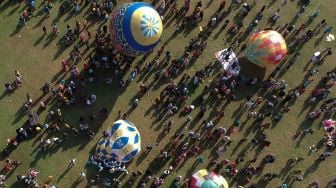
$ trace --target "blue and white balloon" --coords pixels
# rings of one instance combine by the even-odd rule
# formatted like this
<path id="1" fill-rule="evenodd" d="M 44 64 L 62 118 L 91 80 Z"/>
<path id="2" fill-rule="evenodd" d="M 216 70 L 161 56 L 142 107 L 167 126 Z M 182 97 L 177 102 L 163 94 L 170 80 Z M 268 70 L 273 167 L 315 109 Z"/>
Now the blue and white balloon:
<path id="1" fill-rule="evenodd" d="M 103 161 L 112 161 L 127 162 L 134 158 L 141 150 L 141 141 L 140 134 L 135 126 L 131 122 L 123 120 L 119 120 L 114 122 L 112 126 L 106 132 L 108 135 L 108 137 L 102 138 L 99 142 L 96 149 L 96 158 Z"/>

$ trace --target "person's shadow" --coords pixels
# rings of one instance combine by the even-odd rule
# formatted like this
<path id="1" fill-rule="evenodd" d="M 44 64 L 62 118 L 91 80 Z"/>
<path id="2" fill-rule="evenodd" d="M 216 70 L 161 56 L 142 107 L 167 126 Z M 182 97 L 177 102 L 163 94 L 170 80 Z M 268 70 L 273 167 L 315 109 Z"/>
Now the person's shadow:
<path id="1" fill-rule="evenodd" d="M 22 26 L 19 24 L 15 27 L 17 28 L 13 31 L 14 32 L 9 35 L 12 37 L 19 33 L 24 26 Z"/>
<path id="2" fill-rule="evenodd" d="M 60 175 L 57 181 L 57 183 L 59 183 L 71 169 L 71 167 L 67 167 L 65 171 Z"/>
<path id="3" fill-rule="evenodd" d="M 36 46 L 40 44 L 46 35 L 45 33 L 37 40 L 36 41 L 34 44 L 34 46 Z"/>
<path id="4" fill-rule="evenodd" d="M 83 180 L 83 179 L 79 177 L 75 180 L 77 181 L 73 181 L 75 182 L 71 185 L 71 188 L 75 188 L 80 187 L 79 185 Z"/>

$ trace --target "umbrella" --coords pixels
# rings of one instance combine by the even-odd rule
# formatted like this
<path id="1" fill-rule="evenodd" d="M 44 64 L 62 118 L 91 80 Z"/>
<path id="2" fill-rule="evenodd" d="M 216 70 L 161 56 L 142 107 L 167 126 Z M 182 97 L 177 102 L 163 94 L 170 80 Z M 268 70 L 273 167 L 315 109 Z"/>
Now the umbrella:
<path id="1" fill-rule="evenodd" d="M 330 42 L 331 41 L 335 40 L 335 36 L 332 34 L 328 34 L 326 38 L 326 41 Z"/>

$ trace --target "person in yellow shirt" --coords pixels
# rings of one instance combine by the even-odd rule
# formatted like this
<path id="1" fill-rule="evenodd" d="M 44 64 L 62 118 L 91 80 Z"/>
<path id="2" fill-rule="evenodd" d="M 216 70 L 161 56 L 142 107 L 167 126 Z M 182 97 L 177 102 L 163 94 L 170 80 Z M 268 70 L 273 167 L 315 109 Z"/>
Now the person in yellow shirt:
<path id="1" fill-rule="evenodd" d="M 51 183 L 54 179 L 54 176 L 50 176 L 52 175 L 48 176 L 48 179 L 47 184 Z"/>

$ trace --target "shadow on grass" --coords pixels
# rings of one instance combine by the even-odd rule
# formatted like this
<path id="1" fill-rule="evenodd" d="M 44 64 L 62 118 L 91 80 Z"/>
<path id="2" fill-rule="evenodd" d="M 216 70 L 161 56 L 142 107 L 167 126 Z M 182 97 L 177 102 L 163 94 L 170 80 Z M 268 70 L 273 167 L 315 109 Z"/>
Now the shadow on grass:
<path id="1" fill-rule="evenodd" d="M 58 36 L 53 33 L 49 33 L 46 39 L 46 43 L 43 45 L 43 49 L 49 46 L 52 42 L 53 41 L 57 38 L 57 37 Z"/>
<path id="2" fill-rule="evenodd" d="M 19 23 L 16 27 L 16 29 L 9 35 L 12 37 L 19 33 L 24 26 L 20 26 Z"/>
<path id="3" fill-rule="evenodd" d="M 0 97 L 0 101 L 7 97 L 10 97 L 14 92 L 15 91 L 11 92 L 4 91 L 1 95 Z"/>
<path id="4" fill-rule="evenodd" d="M 43 22 L 47 19 L 48 19 L 48 16 L 43 16 L 37 23 L 33 28 L 34 29 L 41 26 Z M 39 12 L 38 12 L 36 16 L 38 17 L 38 15 L 39 15 L 41 11 Z M 43 14 L 43 9 L 42 12 Z"/>
<path id="5" fill-rule="evenodd" d="M 26 108 L 22 105 L 20 109 L 15 113 L 15 118 L 12 123 L 12 125 L 14 125 L 20 121 L 26 114 L 27 116 L 27 110 L 24 109 Z"/>
<path id="6" fill-rule="evenodd" d="M 43 40 L 45 38 L 46 34 L 44 33 L 41 37 L 37 38 L 39 39 L 35 41 L 37 42 L 34 43 L 34 46 L 36 46 L 40 44 Z"/>
<path id="7" fill-rule="evenodd" d="M 5 10 L 13 5 L 14 5 L 18 2 L 16 2 L 12 0 L 7 0 L 5 3 L 5 0 L 1 1 L 0 0 L 0 5 L 2 5 L 0 8 L 0 12 L 4 12 Z"/>

